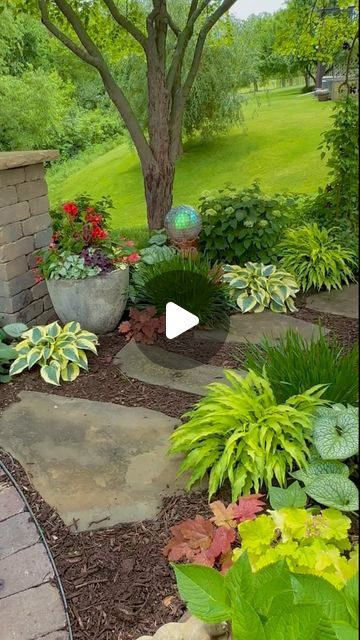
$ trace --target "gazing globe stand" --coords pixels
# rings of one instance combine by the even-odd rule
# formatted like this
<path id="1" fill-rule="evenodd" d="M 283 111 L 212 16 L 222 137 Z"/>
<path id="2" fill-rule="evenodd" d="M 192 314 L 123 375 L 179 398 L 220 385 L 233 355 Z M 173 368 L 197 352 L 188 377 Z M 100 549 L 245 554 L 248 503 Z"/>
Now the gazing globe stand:
<path id="1" fill-rule="evenodd" d="M 173 245 L 179 250 L 181 254 L 187 257 L 197 255 L 198 251 L 197 246 L 197 241 L 202 225 L 201 215 L 193 208 L 187 205 L 181 205 L 170 210 L 165 217 L 165 229 L 168 237 Z"/>

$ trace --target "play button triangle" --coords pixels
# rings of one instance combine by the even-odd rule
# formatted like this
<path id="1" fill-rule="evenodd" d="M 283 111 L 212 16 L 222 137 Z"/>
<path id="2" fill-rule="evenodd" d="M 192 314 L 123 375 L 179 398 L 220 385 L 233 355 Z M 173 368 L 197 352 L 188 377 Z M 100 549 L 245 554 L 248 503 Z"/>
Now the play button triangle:
<path id="1" fill-rule="evenodd" d="M 166 303 L 166 337 L 169 339 L 173 339 L 191 329 L 199 324 L 199 318 L 185 309 L 172 302 Z"/>

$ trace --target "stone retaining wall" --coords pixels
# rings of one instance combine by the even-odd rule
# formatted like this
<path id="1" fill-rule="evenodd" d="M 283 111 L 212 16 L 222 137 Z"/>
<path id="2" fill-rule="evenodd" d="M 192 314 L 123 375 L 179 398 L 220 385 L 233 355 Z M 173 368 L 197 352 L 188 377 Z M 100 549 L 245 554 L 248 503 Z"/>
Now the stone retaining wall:
<path id="1" fill-rule="evenodd" d="M 55 317 L 45 282 L 36 283 L 34 274 L 32 270 L 35 265 L 34 251 L 47 246 L 51 236 L 48 193 L 45 175 L 44 162 L 58 158 L 58 151 L 0 152 L 0 325 L 12 322 L 22 321 L 30 326 L 36 324 L 45 324 Z"/>

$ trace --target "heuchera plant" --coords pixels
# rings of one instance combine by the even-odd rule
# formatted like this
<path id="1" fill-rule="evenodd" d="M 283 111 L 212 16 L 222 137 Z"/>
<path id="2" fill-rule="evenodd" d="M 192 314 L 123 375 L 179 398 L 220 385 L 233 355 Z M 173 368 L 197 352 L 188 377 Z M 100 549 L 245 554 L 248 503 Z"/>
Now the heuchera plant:
<path id="1" fill-rule="evenodd" d="M 105 197 L 94 203 L 88 196 L 83 195 L 73 201 L 64 203 L 56 210 L 51 211 L 53 231 L 52 239 L 48 248 L 39 252 L 36 263 L 36 269 L 37 279 L 59 277 L 59 264 L 63 268 L 64 256 L 78 256 L 84 267 L 84 272 L 88 277 L 102 273 L 107 273 L 117 268 L 124 268 L 128 264 L 134 264 L 140 260 L 140 255 L 136 252 L 134 242 L 122 236 L 116 238 L 110 231 L 110 211 L 113 207 L 111 200 Z M 67 274 L 60 274 L 60 277 L 75 277 Z"/>
<path id="2" fill-rule="evenodd" d="M 188 519 L 170 528 L 173 536 L 163 550 L 164 555 L 171 561 L 185 560 L 210 567 L 218 567 L 223 574 L 232 566 L 233 547 L 235 543 L 239 544 L 237 529 L 239 523 L 254 519 L 257 513 L 261 512 L 265 507 L 262 494 L 253 494 L 239 499 L 237 503 L 233 503 L 226 506 L 222 501 L 215 501 L 209 505 L 214 516 L 207 519 L 198 514 L 194 519 Z"/>
<path id="3" fill-rule="evenodd" d="M 134 308 L 131 309 L 129 313 L 129 320 L 121 323 L 119 327 L 119 332 L 122 334 L 126 334 L 126 341 L 133 340 L 140 343 L 147 344 L 153 344 L 165 331 L 165 316 L 156 316 L 157 311 L 155 307 L 151 306 L 141 310 Z"/>

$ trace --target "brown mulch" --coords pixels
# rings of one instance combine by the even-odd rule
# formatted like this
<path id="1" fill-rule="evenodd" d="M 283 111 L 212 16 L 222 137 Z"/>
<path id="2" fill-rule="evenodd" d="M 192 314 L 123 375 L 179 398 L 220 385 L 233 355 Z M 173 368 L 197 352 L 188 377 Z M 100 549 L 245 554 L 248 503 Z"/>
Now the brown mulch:
<path id="1" fill-rule="evenodd" d="M 75 640 L 134 640 L 142 634 L 152 634 L 164 623 L 179 619 L 185 609 L 177 595 L 172 573 L 161 551 L 169 538 L 169 528 L 178 521 L 206 512 L 207 496 L 203 492 L 165 499 L 157 520 L 124 525 L 93 532 L 78 533 L 67 528 L 53 509 L 44 502 L 19 464 L 0 449 L 0 457 L 18 481 L 38 520 L 52 551 L 65 591 Z M 161 411 L 169 416 L 178 418 L 198 400 L 198 396 L 143 383 L 125 376 L 112 363 L 113 357 L 125 344 L 125 338 L 116 333 L 100 338 L 99 357 L 89 356 L 90 369 L 88 374 L 83 373 L 71 384 L 54 387 L 41 381 L 37 370 L 25 373 L 6 385 L 0 385 L 0 411 L 19 399 L 18 392 L 31 390 L 132 406 L 142 406 Z M 205 341 L 195 343 L 190 333 L 171 342 L 171 350 L 211 364 L 231 368 L 240 365 L 234 358 L 234 345 L 224 345 L 215 353 L 212 345 Z M 303 297 L 297 301 L 298 311 L 294 316 L 314 323 L 320 321 L 321 325 L 331 330 L 329 336 L 335 335 L 347 349 L 358 338 L 358 321 L 305 309 Z M 240 356 L 244 347 L 237 345 L 236 350 Z"/>

